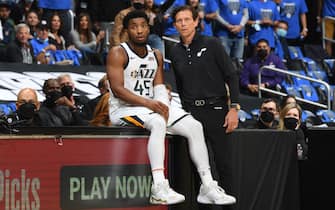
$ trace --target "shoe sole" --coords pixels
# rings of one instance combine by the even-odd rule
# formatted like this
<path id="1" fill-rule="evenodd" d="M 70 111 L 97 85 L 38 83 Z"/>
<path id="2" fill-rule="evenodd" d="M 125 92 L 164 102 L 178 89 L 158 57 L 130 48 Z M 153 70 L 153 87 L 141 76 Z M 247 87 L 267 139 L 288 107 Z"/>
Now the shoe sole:
<path id="1" fill-rule="evenodd" d="M 178 200 L 171 202 L 168 203 L 166 200 L 156 199 L 152 197 L 151 196 L 149 202 L 154 205 L 169 205 L 181 203 L 185 201 L 185 199 L 181 200 Z"/>
<path id="2" fill-rule="evenodd" d="M 235 204 L 236 202 L 236 200 L 227 201 L 217 202 L 219 201 L 214 201 L 206 199 L 202 199 L 198 197 L 197 200 L 198 203 L 207 204 L 222 205 L 228 205 Z"/>

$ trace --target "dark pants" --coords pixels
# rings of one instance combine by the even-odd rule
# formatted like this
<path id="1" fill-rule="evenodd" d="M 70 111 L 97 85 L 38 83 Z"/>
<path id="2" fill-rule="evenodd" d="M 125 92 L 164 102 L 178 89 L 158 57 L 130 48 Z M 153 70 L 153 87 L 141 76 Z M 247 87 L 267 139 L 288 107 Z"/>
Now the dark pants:
<path id="1" fill-rule="evenodd" d="M 214 105 L 196 107 L 196 106 L 184 104 L 184 108 L 191 113 L 194 118 L 201 122 L 204 128 L 205 137 L 207 145 L 212 149 L 208 150 L 214 152 L 208 156 L 215 158 L 211 160 L 211 167 L 213 174 L 217 173 L 219 185 L 224 188 L 224 189 L 229 195 L 232 190 L 232 161 L 231 142 L 226 138 L 228 134 L 225 133 L 225 129 L 223 126 L 226 115 L 228 111 L 227 102 L 223 101 Z M 199 209 L 212 209 L 212 205 L 199 205 Z M 196 189 L 199 189 L 200 181 L 198 176 L 196 174 Z M 226 205 L 225 209 L 229 209 L 231 207 Z"/>

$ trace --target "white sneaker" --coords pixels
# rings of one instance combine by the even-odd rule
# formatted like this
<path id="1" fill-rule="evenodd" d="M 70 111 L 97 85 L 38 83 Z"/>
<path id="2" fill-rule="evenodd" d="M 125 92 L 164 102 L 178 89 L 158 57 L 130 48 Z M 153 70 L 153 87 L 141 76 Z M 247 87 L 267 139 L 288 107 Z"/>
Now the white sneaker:
<path id="1" fill-rule="evenodd" d="M 230 195 L 226 194 L 224 190 L 220 187 L 216 181 L 212 181 L 209 185 L 205 186 L 206 185 L 201 184 L 197 200 L 199 203 L 208 204 L 225 205 L 232 204 L 236 203 L 236 198 Z"/>
<path id="2" fill-rule="evenodd" d="M 170 188 L 168 180 L 164 180 L 162 183 L 154 184 L 152 185 L 151 190 L 150 203 L 153 204 L 169 205 L 172 204 L 180 203 L 184 201 L 185 201 L 185 196 L 176 192 L 171 188 Z"/>

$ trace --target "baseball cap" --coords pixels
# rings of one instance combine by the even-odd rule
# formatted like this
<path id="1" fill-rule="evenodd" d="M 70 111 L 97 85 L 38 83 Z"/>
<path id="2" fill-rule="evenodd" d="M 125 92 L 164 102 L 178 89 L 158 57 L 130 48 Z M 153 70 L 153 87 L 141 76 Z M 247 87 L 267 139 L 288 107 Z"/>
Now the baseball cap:
<path id="1" fill-rule="evenodd" d="M 40 22 L 36 27 L 36 28 L 41 29 L 48 29 L 48 25 L 46 20 L 41 20 Z"/>

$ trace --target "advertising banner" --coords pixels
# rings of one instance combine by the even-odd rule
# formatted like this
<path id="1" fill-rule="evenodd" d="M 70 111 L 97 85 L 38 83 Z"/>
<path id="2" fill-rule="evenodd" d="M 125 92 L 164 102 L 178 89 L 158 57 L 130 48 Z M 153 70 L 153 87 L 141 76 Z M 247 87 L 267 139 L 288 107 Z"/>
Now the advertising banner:
<path id="1" fill-rule="evenodd" d="M 11 137 L 7 139 L 1 136 L 0 143 L 0 210 L 78 210 L 82 209 L 99 210 L 105 209 L 118 210 L 124 209 L 131 210 L 167 210 L 166 206 L 154 206 L 149 204 L 149 200 L 152 178 L 147 153 L 147 137 L 94 137 L 90 138 L 74 137 L 64 138 L 60 140 L 53 137 L 38 137 Z"/>

